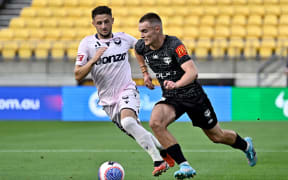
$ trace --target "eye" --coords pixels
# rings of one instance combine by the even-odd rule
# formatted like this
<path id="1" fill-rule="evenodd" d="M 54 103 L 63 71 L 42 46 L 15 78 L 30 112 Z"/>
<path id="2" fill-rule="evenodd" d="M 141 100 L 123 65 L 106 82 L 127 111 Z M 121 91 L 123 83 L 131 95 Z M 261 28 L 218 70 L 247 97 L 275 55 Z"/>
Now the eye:
<path id="1" fill-rule="evenodd" d="M 102 23 L 103 22 L 99 21 L 95 23 L 98 25 L 101 25 Z"/>

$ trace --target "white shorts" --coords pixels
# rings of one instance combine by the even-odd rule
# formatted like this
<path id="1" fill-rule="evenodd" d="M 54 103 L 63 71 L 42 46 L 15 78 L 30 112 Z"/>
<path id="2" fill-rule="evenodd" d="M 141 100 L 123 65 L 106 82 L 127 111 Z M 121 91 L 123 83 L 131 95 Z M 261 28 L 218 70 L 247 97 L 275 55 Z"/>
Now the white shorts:
<path id="1" fill-rule="evenodd" d="M 107 114 L 112 121 L 118 125 L 116 126 L 121 126 L 120 121 L 120 113 L 122 109 L 132 109 L 135 113 L 138 118 L 138 116 L 140 108 L 140 98 L 139 91 L 136 89 L 125 89 L 120 95 L 118 100 L 116 104 L 109 106 L 104 106 L 103 109 Z"/>

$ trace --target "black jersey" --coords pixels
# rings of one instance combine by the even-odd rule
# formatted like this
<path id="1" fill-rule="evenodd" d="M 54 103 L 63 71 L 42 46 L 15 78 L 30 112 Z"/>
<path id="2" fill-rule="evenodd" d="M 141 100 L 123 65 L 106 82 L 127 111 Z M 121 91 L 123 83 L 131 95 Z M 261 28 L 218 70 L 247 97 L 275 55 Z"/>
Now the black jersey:
<path id="1" fill-rule="evenodd" d="M 171 90 L 168 90 L 164 88 L 163 84 L 165 80 L 169 80 L 174 82 L 178 81 L 182 77 L 185 72 L 181 67 L 181 63 L 182 64 L 191 59 L 182 43 L 178 38 L 174 36 L 170 36 L 166 35 L 164 42 L 161 48 L 154 50 L 150 49 L 148 45 L 146 47 L 143 39 L 138 40 L 135 46 L 135 49 L 138 54 L 143 56 L 146 62 L 155 74 L 161 86 L 163 93 L 163 97 L 180 97 L 178 98 L 194 97 L 204 92 L 203 91 L 201 86 L 196 79 L 192 84 L 185 85 L 186 86 Z"/>

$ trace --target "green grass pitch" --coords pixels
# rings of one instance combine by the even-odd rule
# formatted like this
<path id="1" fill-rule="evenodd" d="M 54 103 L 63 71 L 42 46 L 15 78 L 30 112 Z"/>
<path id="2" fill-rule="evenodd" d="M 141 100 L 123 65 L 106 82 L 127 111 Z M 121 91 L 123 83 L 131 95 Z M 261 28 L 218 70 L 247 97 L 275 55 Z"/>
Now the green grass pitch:
<path id="1" fill-rule="evenodd" d="M 173 180 L 173 173 L 178 169 L 177 165 L 159 177 L 153 177 L 151 174 L 153 167 L 151 158 L 130 138 L 124 134 L 110 122 L 40 122 L 0 121 L 0 180 L 96 180 L 98 168 L 102 162 L 109 160 L 117 161 L 125 168 L 125 180 Z M 197 172 L 195 179 L 202 180 L 287 180 L 288 160 L 288 122 L 265 122 L 257 121 L 255 122 L 224 122 L 220 123 L 222 128 L 236 130 L 242 137 L 249 136 L 253 138 L 258 156 L 258 164 L 254 167 L 249 167 L 244 154 L 238 150 L 235 150 L 228 146 L 215 144 L 209 141 L 199 128 L 192 127 L 190 123 L 179 122 L 172 124 L 169 128 L 176 137 L 181 145 L 185 155 L 192 166 Z M 142 124 L 150 130 L 147 123 Z"/>

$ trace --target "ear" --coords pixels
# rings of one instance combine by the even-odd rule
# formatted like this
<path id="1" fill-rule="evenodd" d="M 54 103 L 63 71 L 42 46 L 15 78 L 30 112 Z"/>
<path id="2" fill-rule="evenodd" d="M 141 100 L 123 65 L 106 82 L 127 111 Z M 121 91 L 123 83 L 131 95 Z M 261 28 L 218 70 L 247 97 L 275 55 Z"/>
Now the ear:
<path id="1" fill-rule="evenodd" d="M 95 27 L 96 27 L 96 23 L 94 19 L 93 19 L 91 24 Z"/>
<path id="2" fill-rule="evenodd" d="M 161 26 L 159 25 L 155 25 L 155 31 L 159 33 L 160 31 L 161 33 Z"/>

